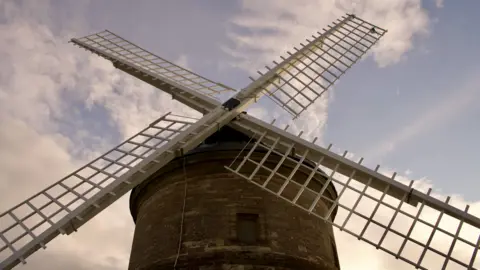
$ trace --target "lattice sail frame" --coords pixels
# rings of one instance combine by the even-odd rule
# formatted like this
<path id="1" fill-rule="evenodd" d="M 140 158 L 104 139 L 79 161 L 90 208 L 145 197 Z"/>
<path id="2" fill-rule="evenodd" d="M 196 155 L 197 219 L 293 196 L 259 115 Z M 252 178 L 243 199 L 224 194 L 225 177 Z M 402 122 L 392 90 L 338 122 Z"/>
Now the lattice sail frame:
<path id="1" fill-rule="evenodd" d="M 318 36 L 312 35 L 313 41 L 308 40 L 306 45 L 299 43 L 302 47 L 298 49 L 294 47 L 295 53 L 286 52 L 293 58 L 283 65 L 273 61 L 279 68 L 275 76 L 269 83 L 263 87 L 273 101 L 288 112 L 295 118 L 297 117 L 320 97 L 350 68 L 388 31 L 350 14 L 347 14 L 333 23 L 333 26 L 329 26 L 321 32 L 317 32 Z M 263 75 L 262 71 L 257 73 Z M 271 69 L 266 65 L 267 70 Z"/>
<path id="2" fill-rule="evenodd" d="M 0 270 L 19 262 L 25 263 L 25 258 L 40 248 L 44 248 L 49 241 L 60 234 L 69 234 L 76 230 L 91 218 L 134 187 L 140 178 L 134 174 L 142 174 L 147 175 L 147 171 L 158 163 L 155 159 L 168 143 L 173 141 L 177 135 L 186 130 L 198 120 L 196 119 L 167 113 L 136 134 L 101 156 L 14 207 L 0 215 Z"/>
<path id="3" fill-rule="evenodd" d="M 267 130 L 253 132 L 255 142 L 248 152 L 239 154 L 240 158 L 226 168 L 232 172 L 280 198 L 329 223 L 335 227 L 392 255 L 420 269 L 475 269 L 480 267 L 480 257 L 478 253 L 480 242 L 480 220 L 468 213 L 469 206 L 459 211 L 453 211 L 449 204 L 450 196 L 443 203 L 430 196 L 431 189 L 419 199 L 420 206 L 413 207 L 410 199 L 419 195 L 417 190 L 412 189 L 412 180 L 399 199 L 388 195 L 390 189 L 395 185 L 385 182 L 384 188 L 371 187 L 379 166 L 374 171 L 368 181 L 357 179 L 356 175 L 362 173 L 360 169 L 369 170 L 361 165 L 363 158 L 357 163 L 358 170 L 348 164 L 352 162 L 346 158 L 347 151 L 333 163 L 330 156 L 338 156 L 330 151 L 331 145 L 326 149 L 316 146 L 324 155 L 317 150 L 293 143 L 277 133 Z M 295 179 L 295 174 L 300 172 L 300 168 L 307 169 L 310 173 L 303 183 Z M 329 184 L 333 184 L 338 192 L 338 199 L 332 200 L 326 191 Z M 271 156 L 281 157 L 279 163 L 273 168 L 264 164 Z M 325 178 L 325 183 L 321 189 L 312 187 L 315 178 Z M 291 163 L 287 172 L 279 173 L 278 169 L 286 162 Z M 324 204 L 328 206 L 327 212 L 322 209 Z M 317 160 L 311 160 L 313 151 Z M 335 220 L 331 217 L 337 208 Z M 304 150 L 295 152 L 297 146 Z M 243 168 L 253 165 L 253 170 Z M 252 153 L 256 153 L 256 157 L 252 159 Z M 258 158 L 258 153 L 263 153 L 262 157 Z M 393 182 L 396 173 L 390 178 Z M 307 162 L 315 161 L 313 166 Z"/>
<path id="4" fill-rule="evenodd" d="M 117 64 L 124 63 L 132 64 L 135 68 L 143 71 L 152 76 L 162 78 L 186 87 L 199 93 L 207 96 L 214 97 L 224 92 L 231 92 L 236 90 L 220 83 L 212 81 L 192 72 L 158 56 L 117 35 L 105 29 L 104 31 L 80 38 L 75 38 L 70 41 Z"/>

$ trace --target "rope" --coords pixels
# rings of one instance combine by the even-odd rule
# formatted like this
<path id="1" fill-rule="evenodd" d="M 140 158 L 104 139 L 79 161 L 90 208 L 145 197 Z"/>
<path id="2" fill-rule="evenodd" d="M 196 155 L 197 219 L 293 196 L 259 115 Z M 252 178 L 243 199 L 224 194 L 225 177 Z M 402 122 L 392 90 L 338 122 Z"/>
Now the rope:
<path id="1" fill-rule="evenodd" d="M 178 246 L 177 253 L 173 269 L 175 270 L 177 265 L 181 250 L 182 241 L 183 233 L 184 222 L 185 212 L 186 203 L 187 189 L 187 181 L 186 168 L 185 164 L 186 162 L 186 158 L 184 155 L 183 160 L 183 164 L 184 184 L 184 198 L 183 202 L 181 219 L 180 230 Z"/>

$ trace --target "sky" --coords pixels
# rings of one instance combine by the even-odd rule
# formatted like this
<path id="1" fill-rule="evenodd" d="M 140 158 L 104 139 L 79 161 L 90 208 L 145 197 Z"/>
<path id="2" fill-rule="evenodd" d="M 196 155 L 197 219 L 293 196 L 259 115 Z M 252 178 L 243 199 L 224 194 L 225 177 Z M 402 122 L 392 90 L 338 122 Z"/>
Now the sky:
<path id="1" fill-rule="evenodd" d="M 425 187 L 432 187 L 440 196 L 455 195 L 453 199 L 458 205 L 470 204 L 478 212 L 480 201 L 476 176 L 478 172 L 480 126 L 477 120 L 480 116 L 480 36 L 477 29 L 480 1 L 401 0 L 257 1 L 189 1 L 185 0 L 169 1 L 68 1 L 0 0 L 0 213 L 8 209 L 132 135 L 166 112 L 191 113 L 188 108 L 171 100 L 169 96 L 115 69 L 109 62 L 67 43 L 73 37 L 79 37 L 107 29 L 157 54 L 204 76 L 238 89 L 245 87 L 250 81 L 248 77 L 290 49 L 346 12 L 353 13 L 388 30 L 386 35 L 367 57 L 347 72 L 332 90 L 295 121 L 293 130 L 306 129 L 310 136 L 317 136 L 321 145 L 333 144 L 336 151 L 348 150 L 354 158 L 365 157 L 365 164 L 373 167 L 378 163 L 388 172 L 396 171 L 404 179 L 418 180 Z M 73 235 L 59 237 L 50 243 L 47 250 L 34 253 L 20 269 L 125 269 L 128 261 L 134 226 L 129 213 L 127 194 Z M 354 239 L 336 233 L 342 269 L 404 269 L 406 265 Z M 280 124 L 288 123 L 288 114 L 265 100 L 251 108 L 248 112 L 268 122 L 272 116 L 281 118 Z"/>

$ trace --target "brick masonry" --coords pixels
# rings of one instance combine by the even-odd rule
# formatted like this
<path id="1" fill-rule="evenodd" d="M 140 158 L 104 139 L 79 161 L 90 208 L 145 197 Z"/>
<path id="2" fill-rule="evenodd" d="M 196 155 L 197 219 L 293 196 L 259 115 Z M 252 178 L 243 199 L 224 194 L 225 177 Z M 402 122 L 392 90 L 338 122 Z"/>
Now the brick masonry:
<path id="1" fill-rule="evenodd" d="M 234 270 L 267 269 L 273 270 L 304 269 L 332 270 L 339 269 L 332 227 L 321 220 L 315 217 L 226 170 L 224 166 L 230 164 L 240 150 L 213 151 L 206 149 L 172 161 L 148 181 L 132 190 L 130 201 L 131 212 L 136 224 L 130 260 L 129 269 L 172 269 L 176 259 L 180 233 L 184 197 L 185 179 L 187 179 L 187 191 L 181 247 L 176 269 L 194 269 L 205 270 L 228 269 Z M 248 246 L 238 242 L 236 230 L 236 213 L 249 213 L 258 214 L 259 233 L 257 245 Z M 295 173 L 296 182 L 306 181 L 309 171 Z M 331 199 L 335 199 L 336 193 L 333 186 L 329 186 L 326 192 Z M 314 210 L 323 214 L 330 204 L 324 203 Z M 279 161 L 273 157 L 266 161 L 267 166 L 274 167 Z M 267 172 L 260 171 L 256 180 L 260 181 L 268 176 Z M 310 187 L 318 191 L 321 187 L 321 178 Z M 276 178 L 272 180 L 272 187 L 281 185 L 281 179 Z M 289 187 L 285 191 L 295 195 L 296 189 Z M 255 153 L 254 159 L 261 160 L 262 153 Z M 288 173 L 288 163 L 279 170 Z M 306 204 L 313 198 L 299 198 Z M 183 169 L 185 165 L 186 177 Z"/>

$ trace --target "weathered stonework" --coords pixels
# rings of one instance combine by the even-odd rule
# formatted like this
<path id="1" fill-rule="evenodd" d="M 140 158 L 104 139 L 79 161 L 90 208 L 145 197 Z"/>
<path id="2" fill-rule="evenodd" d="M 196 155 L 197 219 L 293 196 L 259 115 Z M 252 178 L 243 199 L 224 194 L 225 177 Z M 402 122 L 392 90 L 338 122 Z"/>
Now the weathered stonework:
<path id="1" fill-rule="evenodd" d="M 129 269 L 172 269 L 176 259 L 180 234 L 184 198 L 186 203 L 185 207 L 181 249 L 178 257 L 176 269 L 195 269 L 208 270 L 225 269 L 238 270 L 269 269 L 273 270 L 304 269 L 332 270 L 339 269 L 332 227 L 326 223 L 315 217 L 226 170 L 224 166 L 230 164 L 241 148 L 227 149 L 218 146 L 214 149 L 205 148 L 186 155 L 186 159 L 180 158 L 171 162 L 149 180 L 134 189 L 130 200 L 132 215 L 136 224 Z M 259 233 L 257 244 L 251 247 L 238 242 L 236 228 L 236 213 L 249 213 L 258 214 Z M 295 178 L 300 184 L 308 177 L 309 171 L 297 172 Z M 324 179 L 319 179 L 308 187 L 319 191 Z M 331 199 L 336 199 L 336 193 L 332 185 L 325 191 Z M 273 167 L 278 163 L 278 159 L 273 157 L 266 162 L 267 166 Z M 319 214 L 327 211 L 328 205 L 326 203 L 315 209 Z M 273 178 L 272 185 L 282 186 L 282 178 Z M 265 172 L 260 171 L 256 180 L 265 179 L 269 175 Z M 184 166 L 186 171 L 187 187 L 186 198 L 184 197 L 185 185 Z M 255 153 L 253 159 L 261 160 L 263 153 Z M 285 190 L 293 195 L 297 190 Z M 310 198 L 303 198 L 306 205 Z"/>

